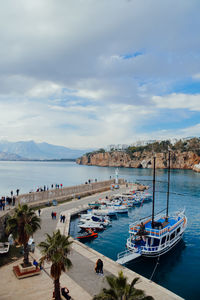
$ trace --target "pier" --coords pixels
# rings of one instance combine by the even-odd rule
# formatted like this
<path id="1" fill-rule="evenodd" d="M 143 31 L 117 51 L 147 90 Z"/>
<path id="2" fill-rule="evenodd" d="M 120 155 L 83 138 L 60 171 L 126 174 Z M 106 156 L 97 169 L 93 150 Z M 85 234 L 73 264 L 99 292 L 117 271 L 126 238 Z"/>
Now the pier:
<path id="1" fill-rule="evenodd" d="M 91 300 L 95 294 L 98 294 L 103 287 L 106 287 L 106 283 L 105 276 L 112 274 L 116 276 L 121 269 L 128 279 L 129 283 L 136 277 L 140 278 L 135 287 L 144 290 L 147 295 L 153 296 L 155 300 L 169 300 L 182 299 L 182 298 L 140 275 L 122 266 L 105 256 L 90 248 L 76 240 L 73 240 L 72 249 L 71 253 L 69 257 L 73 264 L 73 268 L 61 275 L 61 286 L 66 286 L 70 289 L 70 294 L 74 300 Z M 13 300 L 17 298 L 21 299 L 32 300 L 36 298 L 46 300 L 51 299 L 53 287 L 53 282 L 50 276 L 50 265 L 46 264 L 41 275 L 23 280 L 17 280 L 12 271 L 12 265 L 17 263 L 14 263 L 0 268 L 4 275 L 0 283 L 0 299 L 5 300 Z M 100 193 L 96 193 L 78 200 L 73 198 L 72 200 L 54 207 L 46 207 L 41 209 L 41 230 L 37 231 L 34 237 L 36 245 L 45 238 L 45 233 L 52 234 L 53 230 L 60 229 L 62 234 L 68 235 L 69 231 L 70 221 L 70 217 L 88 208 L 88 203 L 95 201 L 99 199 L 119 192 L 119 190 L 115 190 L 111 191 L 110 189 Z M 94 270 L 95 264 L 98 258 L 102 259 L 104 263 L 104 277 L 97 275 Z M 39 249 L 36 247 L 35 253 L 30 255 L 38 260 L 41 255 Z M 60 223 L 59 218 L 60 214 L 65 214 L 66 218 L 65 223 Z M 57 220 L 51 220 L 51 214 L 52 210 L 57 213 Z M 120 188 L 120 192 L 122 192 L 127 188 L 123 184 Z M 37 201 L 33 202 L 36 206 Z"/>

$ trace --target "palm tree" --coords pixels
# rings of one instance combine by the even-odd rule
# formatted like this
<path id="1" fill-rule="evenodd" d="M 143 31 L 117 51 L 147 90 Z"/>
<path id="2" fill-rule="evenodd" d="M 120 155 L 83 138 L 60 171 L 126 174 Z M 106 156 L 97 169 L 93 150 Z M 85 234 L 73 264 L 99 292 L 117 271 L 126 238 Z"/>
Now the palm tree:
<path id="1" fill-rule="evenodd" d="M 55 300 L 61 300 L 60 291 L 60 283 L 59 281 L 62 271 L 65 271 L 66 267 L 68 270 L 72 265 L 72 264 L 70 260 L 67 256 L 70 252 L 70 246 L 72 243 L 72 241 L 69 241 L 69 236 L 61 235 L 60 231 L 59 230 L 55 232 L 54 232 L 52 236 L 48 234 L 45 235 L 47 236 L 46 240 L 40 243 L 39 246 L 43 255 L 40 260 L 41 263 L 44 263 L 45 259 L 47 261 L 51 261 L 52 263 L 50 273 L 54 280 L 54 292 Z"/>
<path id="2" fill-rule="evenodd" d="M 20 245 L 23 245 L 24 249 L 24 255 L 23 266 L 26 267 L 30 265 L 29 260 L 29 250 L 28 241 L 31 236 L 40 228 L 40 218 L 36 215 L 34 210 L 26 205 L 27 204 L 21 205 L 19 204 L 17 208 L 15 208 L 14 213 L 13 215 L 8 217 L 6 225 L 6 230 L 8 233 L 12 233 L 13 237 L 17 240 Z"/>
<path id="3" fill-rule="evenodd" d="M 145 296 L 145 294 L 143 290 L 137 289 L 134 287 L 137 282 L 139 279 L 138 277 L 134 279 L 133 280 L 131 284 L 128 284 L 126 276 L 125 278 L 122 271 L 118 272 L 118 277 L 111 276 L 107 276 L 106 279 L 108 283 L 110 288 L 108 289 L 103 288 L 102 292 L 98 295 L 94 296 L 93 300 L 153 300 L 153 297 L 149 296 Z"/>

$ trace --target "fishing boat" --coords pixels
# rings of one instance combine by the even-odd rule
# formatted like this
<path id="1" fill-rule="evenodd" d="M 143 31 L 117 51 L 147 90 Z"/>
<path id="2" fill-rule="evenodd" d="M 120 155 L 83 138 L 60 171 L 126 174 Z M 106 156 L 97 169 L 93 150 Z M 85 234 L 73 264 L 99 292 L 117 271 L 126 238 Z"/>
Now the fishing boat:
<path id="1" fill-rule="evenodd" d="M 145 218 L 130 225 L 129 226 L 129 232 L 130 236 L 127 240 L 126 246 L 127 250 L 123 252 L 118 254 L 117 262 L 120 264 L 124 264 L 141 256 L 150 257 L 157 257 L 162 255 L 166 253 L 172 249 L 181 239 L 187 226 L 187 219 L 184 211 L 178 211 L 169 215 L 169 198 L 170 176 L 170 151 L 169 154 L 168 177 L 167 207 L 165 214 L 161 214 L 155 215 L 154 211 L 155 197 L 155 156 L 154 160 L 153 189 L 152 218 Z"/>
<path id="2" fill-rule="evenodd" d="M 86 240 L 96 238 L 98 237 L 98 233 L 93 231 L 92 229 L 86 229 L 86 231 L 87 233 L 77 237 L 76 238 L 80 240 Z"/>

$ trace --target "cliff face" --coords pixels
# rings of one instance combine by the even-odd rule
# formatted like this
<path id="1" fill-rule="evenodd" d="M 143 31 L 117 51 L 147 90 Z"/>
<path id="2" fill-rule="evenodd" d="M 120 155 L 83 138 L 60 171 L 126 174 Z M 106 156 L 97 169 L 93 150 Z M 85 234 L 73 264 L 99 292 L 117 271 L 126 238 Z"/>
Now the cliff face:
<path id="1" fill-rule="evenodd" d="M 124 152 L 119 152 L 93 153 L 87 156 L 83 156 L 75 161 L 79 164 L 86 165 L 121 167 L 142 168 L 152 168 L 153 164 L 153 159 L 152 152 L 134 152 L 131 156 Z M 200 156 L 190 151 L 188 152 L 184 152 L 176 151 L 171 154 L 171 168 L 178 169 L 193 169 L 195 165 L 200 163 Z M 156 153 L 156 168 L 167 168 L 168 164 L 168 153 Z"/>

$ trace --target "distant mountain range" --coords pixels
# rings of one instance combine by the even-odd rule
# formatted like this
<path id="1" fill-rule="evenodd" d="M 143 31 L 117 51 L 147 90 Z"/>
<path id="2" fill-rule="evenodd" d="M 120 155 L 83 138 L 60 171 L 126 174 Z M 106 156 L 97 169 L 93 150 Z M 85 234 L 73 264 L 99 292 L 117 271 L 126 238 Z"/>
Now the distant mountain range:
<path id="1" fill-rule="evenodd" d="M 33 141 L 27 141 L 23 142 L 23 141 L 16 142 L 0 141 L 0 160 L 30 160 L 63 159 L 75 159 L 83 155 L 86 151 L 87 150 L 80 150 L 67 148 L 63 146 L 58 146 L 46 143 L 36 143 Z"/>

